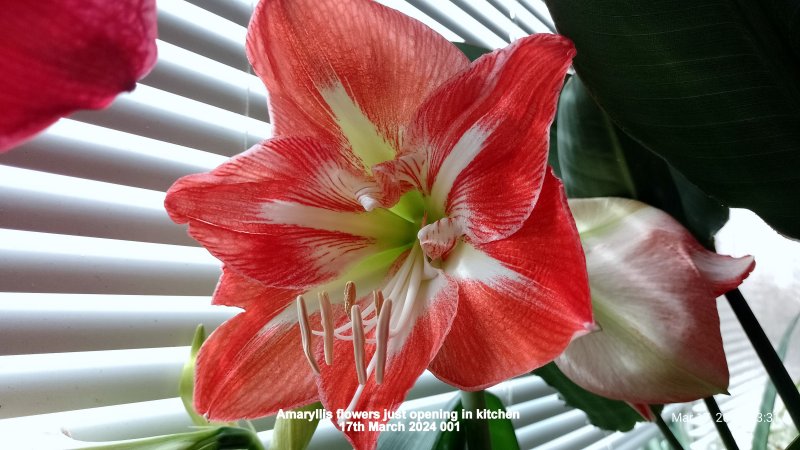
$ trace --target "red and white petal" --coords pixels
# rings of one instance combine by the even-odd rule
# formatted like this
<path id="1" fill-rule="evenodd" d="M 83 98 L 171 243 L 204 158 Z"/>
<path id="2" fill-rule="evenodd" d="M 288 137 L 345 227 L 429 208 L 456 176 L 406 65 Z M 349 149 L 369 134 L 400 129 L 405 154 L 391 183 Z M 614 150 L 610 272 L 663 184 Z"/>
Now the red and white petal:
<path id="1" fill-rule="evenodd" d="M 458 49 L 423 24 L 394 10 L 368 0 L 262 0 L 256 9 L 249 27 L 247 46 L 249 59 L 269 90 L 274 129 L 277 135 L 307 135 L 351 145 L 355 154 L 362 158 L 367 167 L 392 158 L 400 138 L 400 132 L 427 95 L 440 84 L 468 65 L 468 60 Z"/>
<path id="2" fill-rule="evenodd" d="M 418 177 L 425 182 L 421 190 L 430 195 L 434 216 L 446 216 L 460 220 L 467 237 L 474 243 L 482 243 L 505 238 L 521 228 L 534 207 L 544 178 L 549 143 L 549 129 L 556 111 L 556 101 L 575 50 L 569 39 L 556 35 L 535 35 L 517 41 L 509 46 L 479 58 L 465 71 L 454 77 L 431 95 L 421 107 L 412 122 L 404 148 L 426 151 L 427 173 Z"/>
<path id="3" fill-rule="evenodd" d="M 133 90 L 137 81 L 151 69 L 156 60 L 156 9 L 154 0 L 82 1 L 74 0 L 4 1 L 0 18 L 0 59 L 2 66 L 0 73 L 0 152 L 10 149 L 61 118 L 79 109 L 98 109 L 106 107 L 120 92 Z"/>
<path id="4" fill-rule="evenodd" d="M 477 246 L 461 242 L 444 261 L 444 270 L 459 282 L 459 310 L 449 334 L 430 370 L 445 382 L 466 390 L 477 390 L 530 371 L 551 361 L 561 353 L 573 338 L 593 328 L 586 270 L 582 251 L 561 183 L 548 171 L 536 207 L 521 229 L 505 239 Z"/>
<path id="5" fill-rule="evenodd" d="M 294 300 L 298 292 L 294 290 L 267 287 L 226 269 L 215 295 L 215 303 L 234 304 L 246 303 L 247 309 L 225 323 L 211 334 L 198 355 L 194 398 L 197 411 L 216 421 L 225 421 L 260 417 L 275 413 L 280 408 L 287 409 L 315 402 L 317 394 L 313 373 L 303 353 Z"/>
<path id="6" fill-rule="evenodd" d="M 330 280 L 350 264 L 369 255 L 408 241 L 414 232 L 412 224 L 384 210 L 366 211 L 364 203 L 368 203 L 375 186 L 359 172 L 351 158 L 337 147 L 308 138 L 280 138 L 267 141 L 232 159 L 210 173 L 191 175 L 180 179 L 168 191 L 165 205 L 173 221 L 190 224 L 190 233 L 217 257 L 234 270 L 268 285 L 301 288 Z"/>
<path id="7" fill-rule="evenodd" d="M 737 287 L 755 266 L 752 256 L 737 259 L 715 254 L 706 250 L 676 221 L 664 212 L 633 200 L 613 198 L 570 200 L 581 235 L 587 261 L 595 318 L 602 331 L 576 339 L 556 362 L 567 376 L 586 389 L 607 397 L 635 403 L 668 403 L 689 401 L 726 391 L 729 375 L 722 344 L 715 298 L 725 291 Z"/>
<path id="8" fill-rule="evenodd" d="M 370 450 L 375 448 L 379 432 L 369 430 L 369 423 L 385 423 L 385 411 L 395 411 L 405 399 L 406 395 L 437 353 L 448 332 L 457 308 L 457 284 L 440 275 L 422 284 L 406 322 L 400 326 L 400 332 L 389 337 L 383 384 L 377 384 L 374 372 L 374 364 L 369 367 L 366 385 L 359 387 L 357 378 L 352 343 L 348 341 L 336 341 L 334 363 L 330 366 L 325 365 L 322 354 L 318 352 L 318 361 L 323 372 L 318 381 L 321 403 L 330 411 L 345 410 L 360 414 L 370 411 L 380 417 L 355 417 L 349 421 L 364 424 L 365 431 L 357 431 L 355 426 L 345 426 L 343 431 L 356 450 Z M 396 302 L 392 311 L 393 324 L 402 316 L 402 305 Z M 366 344 L 366 361 L 371 361 L 375 351 L 375 344 Z M 340 430 L 342 425 L 335 415 L 332 420 Z"/>

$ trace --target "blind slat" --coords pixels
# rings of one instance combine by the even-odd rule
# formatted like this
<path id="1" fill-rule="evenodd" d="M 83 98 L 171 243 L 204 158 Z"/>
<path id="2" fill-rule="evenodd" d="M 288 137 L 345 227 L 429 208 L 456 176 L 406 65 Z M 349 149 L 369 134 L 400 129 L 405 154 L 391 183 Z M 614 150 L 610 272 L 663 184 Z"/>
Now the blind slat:
<path id="1" fill-rule="evenodd" d="M 243 0 L 189 0 L 189 2 L 214 14 L 237 24 L 243 27 L 247 27 L 251 16 L 255 1 Z"/>
<path id="2" fill-rule="evenodd" d="M 589 445 L 596 442 L 610 434 L 610 432 L 605 431 L 590 425 L 589 425 L 556 438 L 537 447 L 536 450 L 583 450 Z"/>
<path id="3" fill-rule="evenodd" d="M 11 292 L 33 292 L 115 294 L 182 295 L 208 295 L 214 288 L 221 272 L 220 263 L 201 248 L 158 244 L 117 241 L 113 240 L 0 229 L 0 291 Z"/>
<path id="4" fill-rule="evenodd" d="M 245 27 L 240 26 L 184 1 L 178 0 L 165 0 L 158 3 L 158 33 L 160 39 L 190 51 L 204 56 L 237 69 L 247 71 L 248 63 L 243 45 L 246 34 Z"/>
<path id="5" fill-rule="evenodd" d="M 0 217 L 0 227 L 31 231 L 94 237 L 195 246 L 200 245 L 188 236 L 185 225 L 178 225 L 171 221 L 163 207 L 164 193 L 122 186 L 0 166 L 0 209 L 3 213 Z"/>
<path id="6" fill-rule="evenodd" d="M 521 448 L 532 448 L 541 445 L 558 437 L 578 429 L 588 424 L 585 414 L 579 410 L 572 410 L 537 422 L 517 429 L 517 436 Z"/>
<path id="7" fill-rule="evenodd" d="M 507 17 L 514 17 L 514 22 L 526 32 L 530 34 L 551 32 L 547 25 L 535 16 L 527 9 L 521 5 L 515 0 L 487 0 L 491 5 Z"/>
<path id="8" fill-rule="evenodd" d="M 140 81 L 143 84 L 240 114 L 244 114 L 262 121 L 268 121 L 267 94 L 262 82 L 257 77 L 209 59 L 163 41 L 158 40 L 158 62 L 149 75 Z"/>
<path id="9" fill-rule="evenodd" d="M 10 152 L 0 155 L 0 164 L 51 173 L 165 192 L 178 177 L 209 170 L 225 161 L 225 156 L 210 153 L 73 120 L 62 119 L 37 137 Z"/>
<path id="10" fill-rule="evenodd" d="M 493 49 L 505 46 L 508 43 L 493 33 L 475 19 L 462 11 L 454 5 L 446 1 L 428 0 L 407 0 L 410 4 L 437 21 L 460 36 L 469 43 L 491 49 Z"/>
<path id="11" fill-rule="evenodd" d="M 535 398 L 531 400 L 516 402 L 515 406 L 511 407 L 511 410 L 519 412 L 521 416 L 517 419 L 512 419 L 512 422 L 516 428 L 522 427 L 571 410 L 556 394 L 552 394 L 539 398 Z"/>
<path id="12" fill-rule="evenodd" d="M 228 156 L 237 154 L 271 135 L 271 127 L 268 123 L 257 120 L 144 85 L 139 85 L 132 93 L 120 95 L 109 108 L 102 111 L 81 111 L 71 115 L 73 119 L 172 143 Z"/>
<path id="13" fill-rule="evenodd" d="M 451 2 L 473 17 L 499 37 L 508 42 L 528 34 L 509 18 L 504 16 L 496 9 L 484 2 L 472 2 L 468 0 L 451 0 Z"/>
<path id="14" fill-rule="evenodd" d="M 3 313 L 0 317 L 0 355 L 75 352 L 183 346 L 190 345 L 197 325 L 202 323 L 208 333 L 236 314 L 238 310 L 219 307 L 206 306 L 201 308 L 166 308 L 151 304 L 151 310 L 136 309 L 113 303 L 104 308 L 94 305 L 90 308 L 80 308 L 73 304 L 49 305 L 38 302 L 28 302 L 17 308 L 0 301 Z"/>
<path id="15" fill-rule="evenodd" d="M 174 347 L 174 348 L 118 350 L 102 352 L 64 353 L 33 355 L 0 356 L 0 396 L 3 400 L 0 418 L 37 414 L 166 398 L 175 396 L 182 365 L 189 355 L 189 347 Z"/>

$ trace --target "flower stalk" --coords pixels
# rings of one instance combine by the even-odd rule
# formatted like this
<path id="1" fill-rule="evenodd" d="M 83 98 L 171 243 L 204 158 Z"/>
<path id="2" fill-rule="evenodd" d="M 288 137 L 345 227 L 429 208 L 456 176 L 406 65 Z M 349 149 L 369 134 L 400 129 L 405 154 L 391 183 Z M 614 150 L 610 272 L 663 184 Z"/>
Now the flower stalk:
<path id="1" fill-rule="evenodd" d="M 683 446 L 669 427 L 664 420 L 660 414 L 655 414 L 656 424 L 669 444 L 671 445 L 674 450 L 684 450 Z"/>
<path id="2" fill-rule="evenodd" d="M 471 448 L 490 450 L 492 449 L 490 433 L 488 420 L 484 418 L 479 418 L 482 411 L 486 409 L 486 399 L 484 390 L 471 392 L 467 391 L 461 391 L 462 404 L 464 411 L 471 413 L 470 418 L 465 420 L 465 429 L 467 436 L 467 441 Z"/>
<path id="3" fill-rule="evenodd" d="M 740 323 L 774 385 L 795 425 L 800 427 L 800 394 L 791 379 L 785 367 L 742 294 L 737 288 L 725 294 L 731 307 Z"/>
<path id="4" fill-rule="evenodd" d="M 713 396 L 710 396 L 703 399 L 705 403 L 722 442 L 727 450 L 739 450 L 739 448 L 735 441 L 724 417 L 716 401 Z"/>

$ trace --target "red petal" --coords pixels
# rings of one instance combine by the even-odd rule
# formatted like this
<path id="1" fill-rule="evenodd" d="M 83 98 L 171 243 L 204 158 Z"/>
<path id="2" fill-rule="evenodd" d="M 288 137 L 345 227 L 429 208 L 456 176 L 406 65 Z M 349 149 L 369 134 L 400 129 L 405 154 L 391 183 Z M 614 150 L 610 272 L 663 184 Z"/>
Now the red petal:
<path id="1" fill-rule="evenodd" d="M 298 291 L 266 287 L 226 269 L 215 297 L 215 304 L 247 304 L 246 311 L 236 316 L 214 331 L 202 347 L 198 356 L 195 392 L 195 404 L 197 411 L 212 420 L 225 421 L 260 417 L 275 413 L 280 408 L 288 409 L 314 402 L 317 395 L 313 374 L 304 356 L 293 303 Z"/>
<path id="2" fill-rule="evenodd" d="M 364 424 L 365 430 L 369 430 L 369 423 L 384 423 L 385 412 L 395 411 L 404 400 L 408 392 L 439 350 L 456 312 L 457 286 L 442 275 L 421 287 L 417 299 L 424 299 L 425 310 L 417 312 L 418 317 L 409 319 L 413 322 L 403 334 L 389 338 L 386 368 L 383 383 L 378 385 L 375 380 L 374 371 L 368 374 L 367 382 L 352 409 L 359 412 L 372 411 L 379 414 L 379 418 L 359 418 L 351 421 Z M 330 366 L 325 365 L 323 356 L 318 351 L 318 362 L 322 370 L 318 383 L 321 401 L 327 410 L 334 412 L 348 408 L 358 387 L 352 343 L 348 341 L 336 341 L 334 363 Z M 358 431 L 354 426 L 343 429 L 347 438 L 357 450 L 375 449 L 378 433 L 374 431 Z M 366 362 L 372 358 L 375 346 L 367 344 Z M 398 303 L 392 315 L 400 314 Z M 333 421 L 336 426 L 341 428 L 334 414 Z"/>
<path id="3" fill-rule="evenodd" d="M 707 251 L 676 221 L 664 212 L 632 200 L 604 198 L 570 201 L 581 234 L 587 261 L 596 320 L 602 330 L 575 340 L 556 362 L 567 376 L 586 389 L 607 397 L 635 403 L 659 404 L 689 401 L 726 391 L 729 377 L 720 331 L 715 298 L 726 290 L 738 286 L 754 267 L 753 257 L 735 259 Z"/>
<path id="4" fill-rule="evenodd" d="M 556 104 L 566 71 L 575 52 L 572 42 L 558 35 L 535 35 L 517 41 L 509 46 L 476 60 L 469 69 L 450 80 L 427 99 L 413 120 L 404 149 L 409 152 L 427 151 L 427 172 L 423 177 L 422 191 L 430 193 L 436 213 L 460 220 L 467 236 L 474 242 L 488 242 L 509 236 L 521 227 L 532 211 L 542 185 L 547 161 L 549 128 L 556 111 Z"/>
<path id="5" fill-rule="evenodd" d="M 450 43 L 423 24 L 396 11 L 367 0 L 262 0 L 255 12 L 249 28 L 247 47 L 249 59 L 269 90 L 274 129 L 276 135 L 308 135 L 340 142 L 342 138 L 339 126 L 343 118 L 332 115 L 331 106 L 323 97 L 323 91 L 342 85 L 352 101 L 390 146 L 397 148 L 398 134 L 428 93 L 469 64 L 465 56 Z"/>
<path id="6" fill-rule="evenodd" d="M 457 246 L 444 262 L 445 272 L 458 279 L 459 289 L 458 312 L 449 335 L 431 366 L 431 371 L 439 378 L 462 389 L 477 390 L 530 371 L 552 360 L 562 352 L 575 335 L 586 332 L 592 321 L 587 277 L 583 255 L 560 181 L 548 172 L 536 207 L 521 229 L 506 239 L 473 247 L 465 242 Z"/>
<path id="7" fill-rule="evenodd" d="M 190 233 L 216 256 L 236 271 L 268 285 L 300 288 L 329 280 L 352 263 L 368 255 L 404 242 L 413 234 L 410 223 L 384 210 L 365 212 L 361 202 L 374 186 L 338 148 L 310 139 L 284 138 L 270 140 L 232 159 L 210 173 L 187 176 L 177 181 L 168 192 L 165 205 L 174 221 L 190 223 Z"/>
<path id="8" fill-rule="evenodd" d="M 132 90 L 137 80 L 144 76 L 156 62 L 156 12 L 154 0 L 123 0 L 90 2 L 74 0 L 4 1 L 0 18 L 0 60 L 3 66 L 0 76 L 0 152 L 7 150 L 47 127 L 59 118 L 79 109 L 98 109 L 107 106 L 119 92 Z"/>

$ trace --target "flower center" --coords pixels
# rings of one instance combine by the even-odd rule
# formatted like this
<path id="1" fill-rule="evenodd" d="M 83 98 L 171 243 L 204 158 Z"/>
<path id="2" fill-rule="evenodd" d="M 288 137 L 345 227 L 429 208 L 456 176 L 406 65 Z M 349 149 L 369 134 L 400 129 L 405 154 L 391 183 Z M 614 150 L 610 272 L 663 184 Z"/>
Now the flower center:
<path id="1" fill-rule="evenodd" d="M 339 327 L 334 326 L 333 306 L 328 293 L 322 290 L 318 295 L 321 330 L 311 329 L 305 298 L 297 296 L 296 302 L 304 352 L 312 369 L 319 375 L 320 370 L 312 351 L 312 340 L 315 335 L 323 338 L 325 363 L 331 366 L 334 362 L 333 344 L 336 339 L 353 342 L 356 374 L 360 385 L 364 385 L 369 377 L 374 373 L 377 385 L 383 382 L 390 339 L 398 338 L 404 339 L 410 333 L 414 320 L 416 302 L 421 284 L 439 274 L 426 260 L 419 245 L 414 245 L 409 251 L 405 259 L 382 288 L 372 291 L 371 300 L 365 296 L 359 303 L 355 285 L 352 281 L 345 284 L 343 304 L 348 321 Z M 367 364 L 365 360 L 365 344 L 375 344 L 375 351 Z"/>

